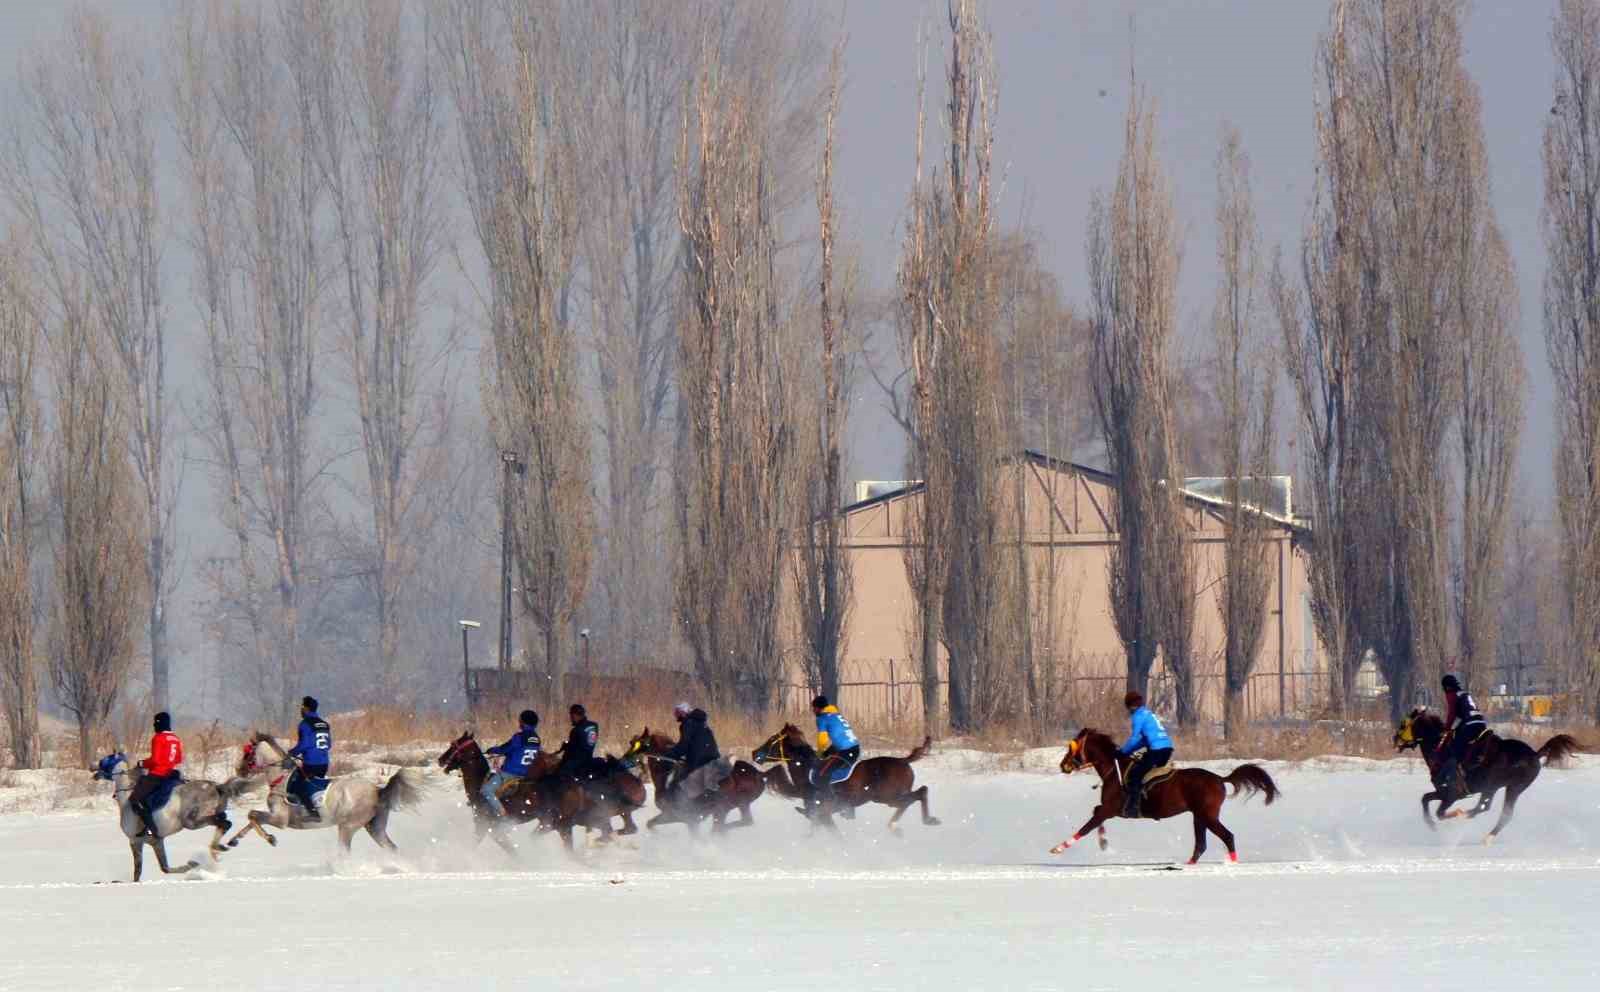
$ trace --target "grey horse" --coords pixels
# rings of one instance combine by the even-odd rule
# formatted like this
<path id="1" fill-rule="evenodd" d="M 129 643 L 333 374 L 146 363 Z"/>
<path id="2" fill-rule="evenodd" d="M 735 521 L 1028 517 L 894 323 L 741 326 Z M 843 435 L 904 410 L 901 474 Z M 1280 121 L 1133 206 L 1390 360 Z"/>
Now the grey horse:
<path id="1" fill-rule="evenodd" d="M 146 830 L 143 820 L 128 801 L 137 780 L 125 754 L 119 750 L 101 759 L 93 770 L 95 779 L 111 781 L 120 812 L 120 826 L 128 839 L 133 861 L 133 882 L 141 881 L 144 846 L 152 846 L 163 874 L 182 874 L 198 866 L 199 862 L 193 861 L 175 868 L 170 866 L 164 842 L 167 837 L 182 831 L 211 826 L 216 831 L 208 847 L 213 862 L 224 850 L 220 840 L 231 825 L 226 814 L 227 803 L 249 789 L 252 785 L 247 778 L 234 778 L 220 785 L 206 780 L 186 780 L 176 787 L 169 800 L 152 816 L 158 833 L 152 837 Z"/>
<path id="2" fill-rule="evenodd" d="M 355 833 L 364 828 L 379 846 L 392 851 L 397 847 L 386 831 L 390 812 L 411 808 L 421 801 L 425 793 L 424 772 L 416 768 L 401 768 L 382 787 L 363 778 L 346 776 L 332 780 L 323 792 L 317 821 L 307 819 L 301 806 L 289 801 L 286 786 L 286 774 L 271 782 L 267 810 L 254 810 L 247 813 L 248 822 L 226 843 L 229 848 L 236 847 L 243 834 L 253 830 L 275 847 L 278 839 L 264 830 L 264 826 L 292 829 L 315 829 L 337 825 L 340 844 L 348 853 Z M 286 772 L 294 767 L 293 759 L 269 734 L 257 733 L 244 751 L 237 774 L 247 776 L 278 768 Z"/>

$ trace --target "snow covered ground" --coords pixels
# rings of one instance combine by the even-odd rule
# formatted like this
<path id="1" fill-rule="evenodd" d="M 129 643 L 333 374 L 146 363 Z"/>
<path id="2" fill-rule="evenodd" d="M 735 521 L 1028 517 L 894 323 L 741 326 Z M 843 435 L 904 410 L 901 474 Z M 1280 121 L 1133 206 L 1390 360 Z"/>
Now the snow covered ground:
<path id="1" fill-rule="evenodd" d="M 677 826 L 567 858 L 554 836 L 528 837 L 514 860 L 489 845 L 475 850 L 458 778 L 441 779 L 424 809 L 392 820 L 400 856 L 383 856 L 361 835 L 352 856 L 338 857 L 332 832 L 287 834 L 275 850 L 250 837 L 217 868 L 135 886 L 97 884 L 129 877 L 130 860 L 107 797 L 87 809 L 0 817 L 0 989 L 586 989 L 1072 989 L 1594 989 L 1600 968 L 1600 762 L 1544 771 L 1495 847 L 1480 844 L 1491 819 L 1425 829 L 1415 801 L 1427 782 L 1415 761 L 1268 764 L 1286 795 L 1274 806 L 1230 800 L 1222 816 L 1238 837 L 1243 864 L 1228 867 L 1215 840 L 1199 868 L 1157 870 L 1187 857 L 1193 839 L 1187 817 L 1158 823 L 1113 821 L 1109 852 L 1087 841 L 1058 859 L 1045 852 L 1086 818 L 1097 794 L 1090 777 L 1041 773 L 1060 753 L 1030 755 L 1022 770 L 984 776 L 974 755 L 940 754 L 917 766 L 944 826 L 925 829 L 910 812 L 901 837 L 883 831 L 888 811 L 867 811 L 836 838 L 813 833 L 787 803 L 769 795 L 756 807 L 757 826 L 696 844 Z M 201 855 L 206 835 L 195 831 L 170 847 L 176 860 Z"/>

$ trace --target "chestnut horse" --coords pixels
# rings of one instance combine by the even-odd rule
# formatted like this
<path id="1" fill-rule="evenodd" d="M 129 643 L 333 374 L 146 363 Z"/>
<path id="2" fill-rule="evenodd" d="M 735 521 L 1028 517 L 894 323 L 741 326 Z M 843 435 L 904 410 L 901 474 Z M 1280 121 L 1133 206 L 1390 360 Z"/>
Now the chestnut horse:
<path id="1" fill-rule="evenodd" d="M 1267 772 L 1255 764 L 1243 764 L 1224 777 L 1201 768 L 1180 768 L 1146 788 L 1140 807 L 1141 816 L 1159 820 L 1186 812 L 1192 813 L 1195 843 L 1189 864 L 1195 864 L 1206 849 L 1206 831 L 1213 833 L 1227 846 L 1229 862 L 1238 862 L 1234 836 L 1217 817 L 1227 794 L 1225 786 L 1233 786 L 1233 794 L 1263 792 L 1268 806 L 1279 796 L 1279 790 Z M 1052 854 L 1061 854 L 1110 818 L 1120 816 L 1123 803 L 1123 779 L 1133 759 L 1119 756 L 1110 736 L 1085 728 L 1070 744 L 1059 768 L 1067 775 L 1091 765 L 1101 778 L 1101 800 L 1088 821 L 1073 836 L 1050 849 Z M 1101 833 L 1101 847 L 1106 846 Z"/>
<path id="2" fill-rule="evenodd" d="M 644 728 L 631 742 L 623 757 L 624 762 L 643 758 L 655 789 L 656 803 L 661 812 L 646 823 L 650 830 L 664 824 L 685 823 L 693 834 L 698 832 L 700 821 L 709 815 L 713 819 L 713 831 L 720 832 L 731 827 L 749 826 L 753 824 L 751 806 L 765 791 L 769 780 L 757 769 L 745 761 L 735 761 L 730 775 L 712 796 L 703 801 L 689 797 L 669 798 L 667 783 L 673 761 L 663 756 L 675 745 L 669 736 Z M 737 809 L 741 819 L 729 824 L 725 819 Z"/>
<path id="3" fill-rule="evenodd" d="M 507 815 L 499 822 L 480 793 L 490 773 L 490 764 L 470 730 L 454 741 L 436 760 L 445 773 L 460 771 L 480 844 L 484 835 L 491 832 L 498 844 L 509 853 L 514 848 L 500 832 L 491 830 L 498 823 L 538 822 L 543 830 L 556 829 L 568 851 L 572 849 L 572 831 L 575 826 L 601 831 L 603 842 L 612 836 L 610 820 L 614 815 L 623 819 L 623 836 L 638 832 L 631 816 L 644 803 L 644 784 L 610 759 L 612 770 L 608 782 L 614 795 L 597 799 L 578 782 L 552 777 L 560 760 L 547 751 L 539 755 L 522 782 L 509 787 L 500 801 Z"/>
<path id="4" fill-rule="evenodd" d="M 1489 844 L 1512 819 L 1517 799 L 1537 779 L 1541 766 L 1561 761 L 1585 750 L 1577 740 L 1567 734 L 1557 734 L 1536 751 L 1520 740 L 1499 737 L 1488 730 L 1473 744 L 1468 756 L 1476 759 L 1466 771 L 1466 792 L 1458 795 L 1435 790 L 1424 794 L 1421 799 L 1424 821 L 1434 830 L 1428 807 L 1430 801 L 1438 800 L 1437 818 L 1441 820 L 1458 816 L 1475 817 L 1490 809 L 1497 790 L 1505 788 L 1505 799 L 1497 822 L 1483 842 Z M 1397 750 L 1420 749 L 1431 776 L 1436 778 L 1444 732 L 1443 720 L 1422 707 L 1413 710 L 1405 717 L 1392 739 Z M 1473 795 L 1480 797 L 1472 810 L 1449 810 L 1453 803 Z"/>
<path id="5" fill-rule="evenodd" d="M 855 808 L 873 802 L 891 806 L 895 811 L 887 826 L 895 831 L 897 822 L 910 807 L 920 803 L 923 825 L 936 826 L 941 822 L 929 812 L 927 785 L 914 788 L 916 774 L 910 765 L 925 756 L 931 747 L 931 736 L 926 738 L 905 757 L 883 756 L 859 760 L 847 778 L 833 786 L 831 801 L 818 807 L 816 813 L 824 826 L 833 827 L 831 816 L 836 809 L 852 819 Z M 818 756 L 799 727 L 787 724 L 752 753 L 757 764 L 775 762 L 788 769 L 792 788 L 801 794 L 796 798 L 809 798 L 814 792 L 809 775 L 818 762 Z"/>

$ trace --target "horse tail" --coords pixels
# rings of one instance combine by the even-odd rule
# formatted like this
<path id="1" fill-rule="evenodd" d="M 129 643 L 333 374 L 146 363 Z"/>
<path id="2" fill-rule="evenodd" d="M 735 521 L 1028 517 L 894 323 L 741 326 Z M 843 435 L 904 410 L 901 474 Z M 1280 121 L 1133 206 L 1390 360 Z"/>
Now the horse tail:
<path id="1" fill-rule="evenodd" d="M 1268 773 L 1258 765 L 1248 763 L 1239 766 L 1222 780 L 1233 787 L 1233 795 L 1237 796 L 1242 791 L 1248 796 L 1259 792 L 1265 795 L 1265 804 L 1269 805 L 1279 796 L 1280 791 Z"/>
<path id="2" fill-rule="evenodd" d="M 1582 753 L 1585 749 L 1575 738 L 1567 734 L 1557 734 L 1536 751 L 1537 756 L 1547 766 L 1554 764 L 1558 765 L 1574 754 Z"/>
<path id="3" fill-rule="evenodd" d="M 391 811 L 399 811 L 408 809 L 420 804 L 425 795 L 421 769 L 413 768 L 402 768 L 395 773 L 379 791 L 378 796 L 380 806 Z"/>
<path id="4" fill-rule="evenodd" d="M 913 763 L 925 757 L 931 749 L 931 736 L 925 736 L 924 741 L 910 752 L 904 760 L 908 763 Z"/>

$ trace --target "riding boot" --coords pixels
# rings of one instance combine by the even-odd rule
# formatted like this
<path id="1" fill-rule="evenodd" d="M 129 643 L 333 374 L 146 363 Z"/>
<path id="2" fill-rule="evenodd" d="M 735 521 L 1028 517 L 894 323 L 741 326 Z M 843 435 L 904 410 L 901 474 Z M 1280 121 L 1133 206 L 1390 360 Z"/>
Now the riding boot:
<path id="1" fill-rule="evenodd" d="M 1139 818 L 1140 790 L 1136 787 L 1124 790 L 1124 800 L 1121 816 L 1125 818 Z"/>
<path id="2" fill-rule="evenodd" d="M 135 811 L 139 816 L 144 826 L 144 832 L 140 835 L 147 835 L 151 837 L 159 837 L 159 832 L 154 822 L 153 814 L 144 803 L 140 801 L 132 804 Z"/>

